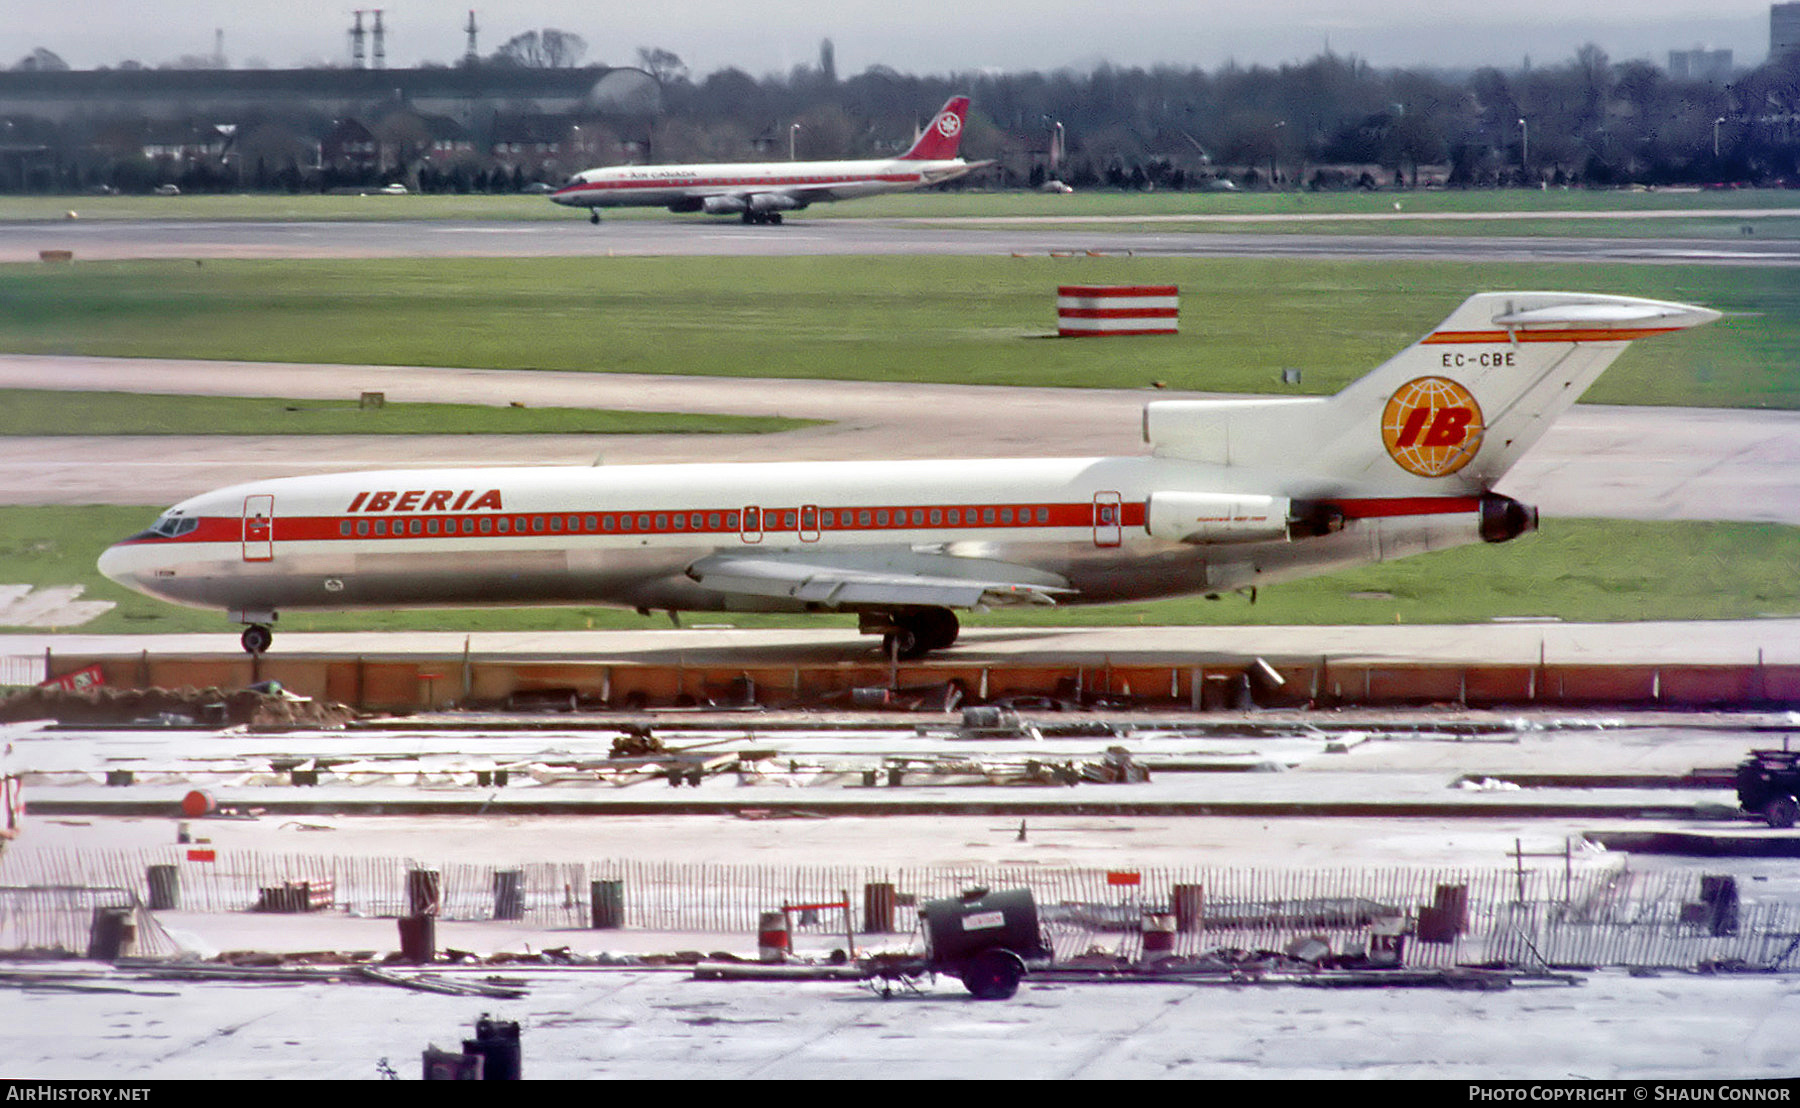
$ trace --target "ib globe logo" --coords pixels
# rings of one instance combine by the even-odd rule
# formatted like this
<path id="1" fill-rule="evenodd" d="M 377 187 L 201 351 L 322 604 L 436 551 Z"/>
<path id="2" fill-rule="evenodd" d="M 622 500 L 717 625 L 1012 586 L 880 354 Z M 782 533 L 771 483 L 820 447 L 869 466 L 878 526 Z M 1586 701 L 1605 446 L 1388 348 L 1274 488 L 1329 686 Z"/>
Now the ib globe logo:
<path id="1" fill-rule="evenodd" d="M 1384 446 L 1394 461 L 1409 472 L 1426 477 L 1445 477 L 1463 468 L 1479 451 L 1484 431 L 1480 407 L 1467 388 L 1447 378 L 1429 376 L 1414 379 L 1399 387 L 1387 402 L 1380 422 Z"/>

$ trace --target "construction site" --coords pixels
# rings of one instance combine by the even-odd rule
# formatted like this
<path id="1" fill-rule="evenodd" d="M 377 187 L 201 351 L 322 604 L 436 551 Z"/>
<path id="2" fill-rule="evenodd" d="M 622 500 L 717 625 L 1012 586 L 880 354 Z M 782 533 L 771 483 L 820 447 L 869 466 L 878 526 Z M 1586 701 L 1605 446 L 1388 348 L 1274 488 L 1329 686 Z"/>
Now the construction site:
<path id="1" fill-rule="evenodd" d="M 1040 660 L 731 667 L 694 648 L 681 661 L 521 657 L 503 650 L 401 658 L 314 652 L 276 658 L 57 651 L 44 658 L 46 684 L 3 702 L 16 837 L 0 860 L 0 937 L 7 984 L 26 1005 L 146 1013 L 144 996 L 170 995 L 184 1011 L 256 996 L 272 1029 L 309 1004 L 360 1010 L 370 989 L 421 998 L 437 1022 L 388 1018 L 381 1051 L 330 1049 L 290 1025 L 283 1040 L 320 1076 L 638 1076 L 700 1026 L 745 1052 L 706 1073 L 778 1075 L 793 1056 L 732 1023 L 806 1023 L 842 1002 L 979 1005 L 978 1024 L 1023 1006 L 1058 1030 L 1158 996 L 1225 995 L 1240 1027 L 1268 1015 L 1270 990 L 1370 998 L 1397 1027 L 1429 1012 L 1443 1049 L 1390 1059 L 1379 1073 L 1537 1074 L 1539 1058 L 1495 1059 L 1461 1045 L 1458 1019 L 1550 989 L 1583 1011 L 1652 984 L 1671 998 L 1725 984 L 1763 996 L 1754 1027 L 1790 1026 L 1800 951 L 1800 838 L 1740 804 L 1736 767 L 1750 749 L 1786 749 L 1799 726 L 1793 662 L 1575 665 L 1546 637 L 1540 664 L 1437 664 L 1282 656 Z M 1731 1075 L 1783 1076 L 1790 1057 L 1736 1023 L 1749 1008 L 1713 1007 Z M 238 1049 L 213 1035 L 189 1060 L 122 1061 L 113 1075 L 229 1075 Z M 1066 1058 L 1004 1051 L 956 1072 L 1013 1076 L 1132 1071 L 1064 1069 Z M 92 1074 L 97 1052 L 23 1037 L 35 1074 Z M 602 1026 L 660 1039 L 605 1062 L 564 1039 Z M 595 989 L 641 993 L 628 1016 L 556 1016 Z M 941 1057 L 940 1014 L 899 1023 L 922 1054 Z M 878 1049 L 851 1071 L 876 1076 L 911 1062 Z M 858 1033 L 828 1016 L 819 1049 L 831 1054 Z M 700 1015 L 653 1034 L 656 1018 L 702 996 Z M 1420 996 L 1476 994 L 1454 1018 Z M 1189 1075 L 1234 1074 L 1241 1064 L 1195 1058 Z M 1274 1072 L 1316 1075 L 1345 1065 L 1327 1057 Z M 1620 1061 L 1621 1072 L 1662 1073 L 1665 1062 Z M 1708 1072 L 1716 1060 L 1669 1066 L 1669 1077 Z M 423 1041 L 466 1036 L 461 1052 Z M 1130 1056 L 1135 1037 L 1106 1039 Z"/>

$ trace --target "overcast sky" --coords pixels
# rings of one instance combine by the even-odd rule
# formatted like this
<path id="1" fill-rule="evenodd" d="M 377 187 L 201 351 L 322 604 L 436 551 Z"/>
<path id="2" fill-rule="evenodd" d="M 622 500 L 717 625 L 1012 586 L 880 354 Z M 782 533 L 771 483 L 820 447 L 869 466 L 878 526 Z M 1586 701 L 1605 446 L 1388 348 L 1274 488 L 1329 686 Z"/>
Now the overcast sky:
<path id="1" fill-rule="evenodd" d="M 589 64 L 634 64 L 639 47 L 659 47 L 681 55 L 695 77 L 732 66 L 759 76 L 817 62 L 820 40 L 832 39 L 840 77 L 880 64 L 914 74 L 1090 68 L 1103 60 L 1122 66 L 1169 64 L 1214 69 L 1226 63 L 1279 65 L 1312 57 L 1327 47 L 1381 66 L 1555 65 L 1592 41 L 1617 61 L 1640 56 L 1665 65 L 1669 49 L 1730 48 L 1738 65 L 1760 64 L 1768 49 L 1768 0 L 1666 0 L 1573 4 L 1563 0 L 1438 0 L 1427 6 L 1380 0 L 1244 0 L 1209 4 L 1188 0 L 836 0 L 665 0 L 638 4 L 571 0 L 476 0 L 481 53 L 524 31 L 552 26 L 585 38 Z M 133 60 L 152 66 L 213 52 L 215 30 L 223 30 L 225 57 L 233 67 L 348 64 L 353 2 L 383 5 L 388 67 L 455 61 L 464 53 L 469 0 L 357 0 L 339 5 L 275 0 L 62 0 L 53 4 L 13 0 L 0 23 L 0 63 L 8 66 L 42 46 L 81 70 Z"/>

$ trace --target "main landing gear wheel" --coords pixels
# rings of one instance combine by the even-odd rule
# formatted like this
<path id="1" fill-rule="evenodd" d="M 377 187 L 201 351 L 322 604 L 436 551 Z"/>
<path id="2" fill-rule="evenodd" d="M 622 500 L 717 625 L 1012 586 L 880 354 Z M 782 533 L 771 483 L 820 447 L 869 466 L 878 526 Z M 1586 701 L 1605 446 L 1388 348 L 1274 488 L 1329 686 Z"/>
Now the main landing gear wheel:
<path id="1" fill-rule="evenodd" d="M 590 209 L 589 222 L 594 225 L 597 225 L 601 222 L 600 215 L 597 209 Z"/>
<path id="2" fill-rule="evenodd" d="M 899 660 L 913 660 L 922 656 L 927 651 L 919 645 L 916 634 L 909 629 L 899 628 L 883 635 L 883 652 L 885 656 Z"/>
<path id="3" fill-rule="evenodd" d="M 960 625 L 955 613 L 948 609 L 938 608 L 927 608 L 895 613 L 891 618 L 892 628 L 883 635 L 884 654 L 906 661 L 916 659 L 931 651 L 946 648 L 953 644 L 959 635 Z"/>
<path id="4" fill-rule="evenodd" d="M 272 631 L 266 626 L 258 624 L 247 627 L 242 633 L 241 642 L 244 650 L 254 656 L 259 656 L 267 652 L 272 643 Z"/>

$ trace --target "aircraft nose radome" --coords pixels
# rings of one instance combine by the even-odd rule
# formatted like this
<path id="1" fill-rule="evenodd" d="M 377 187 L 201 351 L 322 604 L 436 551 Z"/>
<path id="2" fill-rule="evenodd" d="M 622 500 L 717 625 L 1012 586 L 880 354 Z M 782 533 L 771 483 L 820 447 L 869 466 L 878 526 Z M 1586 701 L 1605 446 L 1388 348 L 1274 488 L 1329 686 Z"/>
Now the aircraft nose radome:
<path id="1" fill-rule="evenodd" d="M 115 545 L 108 548 L 102 553 L 97 562 L 97 568 L 103 575 L 114 582 L 129 588 L 136 588 L 136 577 L 131 567 L 131 558 L 128 550 L 122 545 Z"/>

